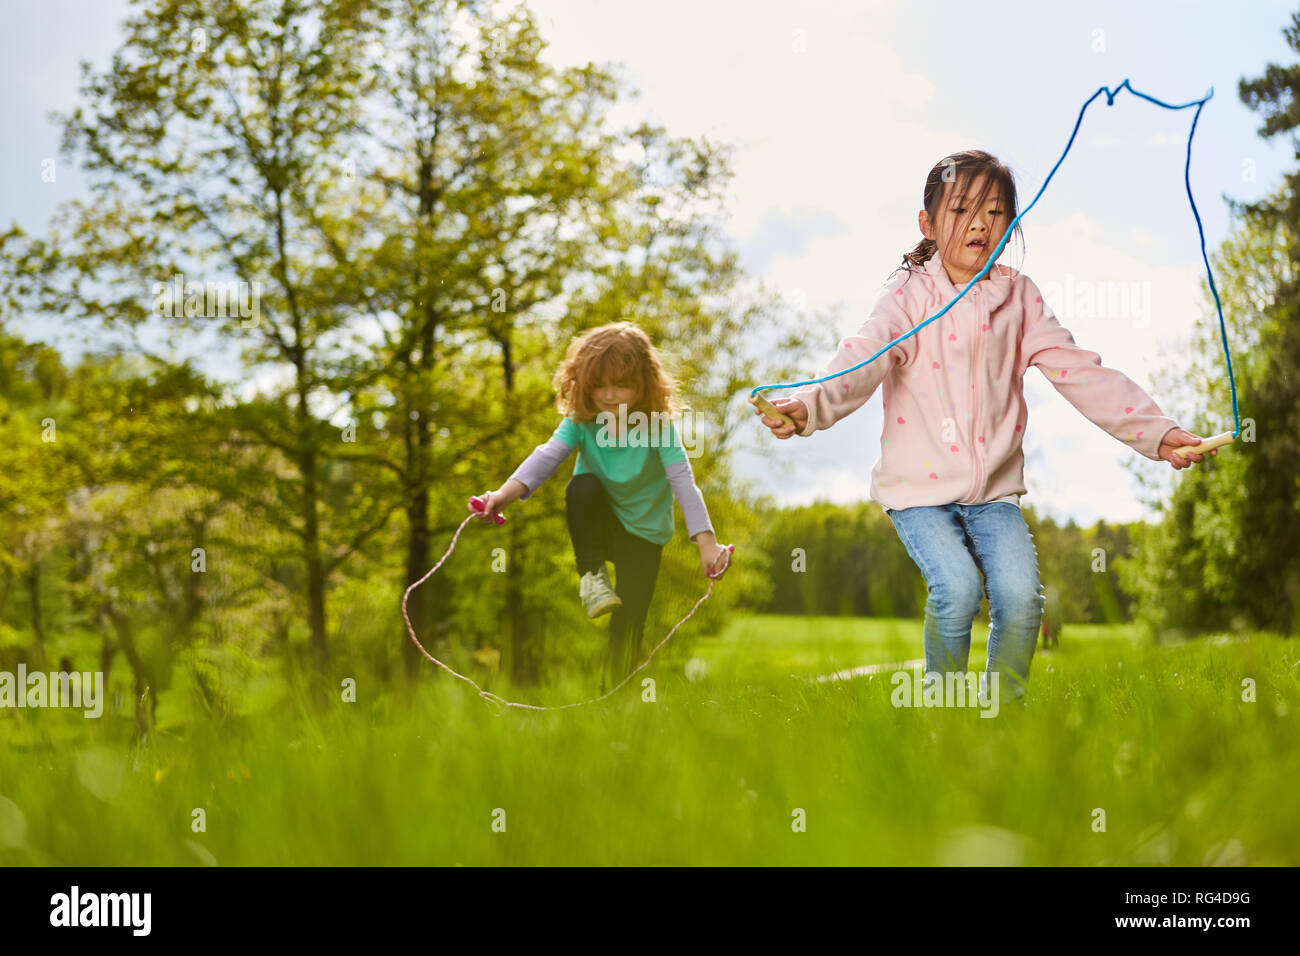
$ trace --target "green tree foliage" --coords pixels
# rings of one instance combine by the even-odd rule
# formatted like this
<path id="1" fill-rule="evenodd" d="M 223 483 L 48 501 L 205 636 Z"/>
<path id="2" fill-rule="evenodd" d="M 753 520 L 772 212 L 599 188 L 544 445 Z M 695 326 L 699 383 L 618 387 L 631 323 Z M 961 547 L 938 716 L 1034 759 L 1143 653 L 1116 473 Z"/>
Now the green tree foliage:
<path id="1" fill-rule="evenodd" d="M 763 549 L 771 557 L 770 580 L 771 593 L 764 609 L 772 613 L 811 615 L 854 615 L 888 617 L 916 617 L 924 614 L 925 585 L 889 520 L 875 501 L 843 506 L 820 502 L 812 505 L 770 511 L 764 524 Z"/>
<path id="2" fill-rule="evenodd" d="M 828 616 L 919 617 L 925 614 L 926 584 L 886 515 L 875 501 L 840 507 L 825 502 L 803 507 L 764 511 L 762 548 L 770 560 L 769 591 L 760 608 L 770 613 Z M 1053 595 L 1054 611 L 1066 623 L 1117 623 L 1129 619 L 1133 597 L 1121 587 L 1117 566 L 1130 557 L 1132 536 L 1138 525 L 1106 525 L 1079 528 L 1072 520 L 1061 526 L 1026 505 L 1023 511 L 1038 553 L 1040 582 Z M 987 598 L 978 618 L 988 624 Z"/>
<path id="3" fill-rule="evenodd" d="M 272 390 L 277 413 L 261 416 L 244 432 L 283 454 L 292 466 L 296 512 L 290 525 L 299 537 L 312 646 L 319 669 L 328 660 L 325 601 L 332 528 L 341 542 L 351 542 L 384 523 L 384 506 L 358 499 L 337 512 L 351 518 L 344 527 L 321 527 L 328 476 L 326 461 L 339 444 L 339 431 L 326 422 L 338 377 L 338 342 L 351 315 L 348 299 L 338 294 L 343 281 L 312 225 L 312 211 L 327 201 L 334 170 L 327 160 L 359 120 L 360 93 L 374 75 L 366 70 L 362 46 L 373 30 L 368 3 L 311 4 L 299 2 L 243 4 L 158 0 L 125 22 L 126 40 L 102 76 L 84 67 L 85 102 L 65 120 L 64 150 L 81 158 L 99 198 L 65 207 L 51 239 L 32 242 L 19 259 L 20 286 L 37 309 L 134 329 L 159 320 L 179 334 L 216 333 L 240 348 L 250 369 L 274 369 L 283 383 Z M 244 283 L 252 315 L 212 309 L 213 301 L 186 288 L 184 303 L 159 296 L 179 274 L 187 282 L 231 279 Z"/>
<path id="4" fill-rule="evenodd" d="M 51 624 L 46 596 L 51 568 L 56 565 L 61 523 L 66 513 L 65 489 L 70 485 L 74 467 L 58 442 L 60 422 L 65 428 L 72 414 L 65 398 L 68 376 L 56 351 L 46 346 L 24 343 L 0 332 L 0 425 L 5 431 L 5 448 L 0 460 L 0 512 L 7 519 L 0 526 L 0 623 L 12 597 L 19 595 L 26 601 L 25 623 L 34 635 L 33 663 L 47 665 L 46 638 Z"/>
<path id="5" fill-rule="evenodd" d="M 402 485 L 407 518 L 406 581 L 419 580 L 437 556 L 430 549 L 464 518 L 466 497 L 498 485 L 559 424 L 550 382 L 571 337 L 605 322 L 630 319 L 645 329 L 670 365 L 695 411 L 705 453 L 693 463 L 722 539 L 745 532 L 745 510 L 732 506 L 726 453 L 737 427 L 749 419 L 736 413 L 735 392 L 773 370 L 773 362 L 747 342 L 764 337 L 784 344 L 783 362 L 799 358 L 802 336 L 779 334 L 775 298 L 746 290 L 735 257 L 716 231 L 728 172 L 726 151 L 707 141 L 678 140 L 649 123 L 617 129 L 607 114 L 632 93 L 615 71 L 593 65 L 558 71 L 540 57 L 544 45 L 529 12 L 522 6 L 501 20 L 479 4 L 388 3 L 384 55 L 367 134 L 358 140 L 358 188 L 341 202 L 350 211 L 328 225 L 340 268 L 357 269 L 352 290 L 364 289 L 363 308 L 378 318 L 379 341 L 351 398 L 357 420 L 376 430 L 359 429 L 357 457 L 395 474 Z M 453 644 L 501 651 L 515 682 L 536 682 L 546 659 L 545 635 L 591 628 L 568 601 L 557 611 L 556 594 L 577 595 L 563 510 L 563 484 L 571 465 L 517 513 L 525 517 L 493 532 L 483 561 L 467 560 L 415 592 L 409 604 L 411 620 L 432 646 L 450 650 Z M 666 632 L 701 582 L 694 550 L 669 548 L 656 604 L 646 633 Z M 421 662 L 408 641 L 407 671 Z"/>
<path id="6" fill-rule="evenodd" d="M 1228 200 L 1234 214 L 1234 233 L 1210 259 L 1226 323 L 1242 433 L 1217 456 L 1183 473 L 1162 512 L 1164 523 L 1143 532 L 1138 543 L 1140 560 L 1128 567 L 1128 586 L 1139 594 L 1144 620 L 1156 633 L 1258 628 L 1293 634 L 1300 625 L 1300 568 L 1294 545 L 1300 537 L 1300 488 L 1295 467 L 1300 437 L 1300 277 L 1294 264 L 1300 260 L 1300 171 L 1291 171 L 1276 191 L 1253 204 Z M 1202 282 L 1207 311 L 1198 323 L 1191 348 L 1194 362 L 1182 402 L 1190 420 L 1205 422 L 1205 434 L 1232 429 L 1230 389 L 1219 324 L 1208 283 Z M 1300 64 L 1269 65 L 1261 78 L 1240 81 L 1241 100 L 1266 116 L 1259 133 L 1266 138 L 1287 132 L 1299 151 Z M 1300 12 L 1284 32 L 1289 46 L 1300 53 Z M 1167 374 L 1161 388 L 1177 389 L 1179 383 Z"/>
<path id="7" fill-rule="evenodd" d="M 727 453 L 739 427 L 753 425 L 739 394 L 753 382 L 786 375 L 800 358 L 804 335 L 783 332 L 781 302 L 749 283 L 720 233 L 727 151 L 705 140 L 678 140 L 649 123 L 615 129 L 606 115 L 632 92 L 612 68 L 553 69 L 540 56 L 542 41 L 525 7 L 499 17 L 483 3 L 372 0 L 338 3 L 152 0 L 125 23 L 126 41 L 103 75 L 85 68 L 82 105 L 66 117 L 64 146 L 92 175 L 96 201 L 62 206 L 46 237 L 5 234 L 5 293 L 15 307 L 131 336 L 132 350 L 153 360 L 146 375 L 168 378 L 174 362 L 143 347 L 142 334 L 150 331 L 234 350 L 257 393 L 198 383 L 175 423 L 147 417 L 174 445 L 141 430 L 125 434 L 116 454 L 135 457 L 141 492 L 163 498 L 144 466 L 200 500 L 233 506 L 224 553 L 259 573 L 272 595 L 303 602 L 262 618 L 287 652 L 303 618 L 317 671 L 329 664 L 332 643 L 393 675 L 388 648 L 405 647 L 407 673 L 416 659 L 401 632 L 396 596 L 429 568 L 463 516 L 466 496 L 498 482 L 557 425 L 550 380 L 571 337 L 601 322 L 631 318 L 652 335 L 698 416 L 704 454 L 693 462 L 721 540 L 740 541 L 745 558 L 696 623 L 711 628 L 747 590 L 762 562 L 744 548 L 755 521 L 732 485 Z M 455 561 L 415 596 L 412 615 L 433 646 L 500 650 L 515 681 L 536 681 L 546 661 L 567 658 L 578 611 L 560 475 L 504 530 L 472 529 Z M 692 544 L 670 545 L 647 636 L 667 631 L 705 586 Z M 187 288 L 174 305 L 158 295 L 179 274 L 186 282 L 236 280 L 255 292 L 256 315 L 215 314 Z M 379 613 L 393 622 L 379 645 L 353 628 L 362 607 L 369 634 Z M 389 608 L 376 613 L 374 590 L 389 594 Z M 503 573 L 491 571 L 497 547 L 506 556 Z M 77 483 L 48 480 L 44 486 L 70 492 Z"/>

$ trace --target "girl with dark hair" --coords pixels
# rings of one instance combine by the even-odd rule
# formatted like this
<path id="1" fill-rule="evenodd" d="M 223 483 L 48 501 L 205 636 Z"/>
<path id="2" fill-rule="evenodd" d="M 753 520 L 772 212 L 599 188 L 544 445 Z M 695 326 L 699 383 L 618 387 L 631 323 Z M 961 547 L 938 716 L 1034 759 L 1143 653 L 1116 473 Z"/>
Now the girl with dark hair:
<path id="1" fill-rule="evenodd" d="M 890 276 L 867 321 L 857 334 L 844 339 L 818 378 L 856 366 L 943 309 L 978 276 L 985 276 L 942 316 L 850 374 L 795 390 L 789 398 L 771 403 L 794 424 L 763 416 L 763 422 L 781 439 L 825 429 L 862 406 L 883 381 L 885 410 L 881 457 L 872 470 L 871 495 L 883 507 L 928 585 L 924 638 L 926 676 L 967 671 L 972 624 L 984 593 L 989 599 L 991 627 L 981 693 L 991 686 L 1018 698 L 1024 693 L 1044 607 L 1035 547 L 1019 506 L 1025 492 L 1022 443 L 1027 420 L 1022 378 L 1032 365 L 1086 417 L 1145 457 L 1182 469 L 1204 456 L 1175 450 L 1202 441 L 1165 416 L 1146 392 L 1123 373 L 1103 366 L 1098 354 L 1077 345 L 1025 274 L 994 262 L 1010 222 L 1017 217 L 1017 197 L 1011 170 L 985 151 L 968 150 L 940 159 L 927 176 L 918 221 L 923 238 Z"/>

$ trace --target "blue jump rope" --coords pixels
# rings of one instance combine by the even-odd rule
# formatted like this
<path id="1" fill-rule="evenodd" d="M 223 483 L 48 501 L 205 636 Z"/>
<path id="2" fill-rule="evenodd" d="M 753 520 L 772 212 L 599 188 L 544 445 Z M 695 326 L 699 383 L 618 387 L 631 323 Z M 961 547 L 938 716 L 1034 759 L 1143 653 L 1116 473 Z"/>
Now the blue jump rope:
<path id="1" fill-rule="evenodd" d="M 828 381 L 861 368 L 943 315 L 982 278 L 992 266 L 1013 232 L 1015 226 L 1036 204 L 1067 155 L 1076 137 L 1088 107 L 1102 94 L 1106 95 L 1108 107 L 1114 105 L 1115 96 L 1123 89 L 1162 108 L 1177 110 L 1196 108 L 1188 139 L 1185 172 L 1186 191 L 1198 229 L 1201 252 L 1218 314 L 1231 394 L 1234 430 L 1205 439 L 1200 444 L 1182 446 L 1174 451 L 1180 454 L 1205 453 L 1231 442 L 1239 435 L 1241 427 L 1223 312 L 1206 251 L 1203 227 L 1190 187 L 1190 168 L 1192 144 L 1201 109 L 1213 95 L 1213 87 L 1203 98 L 1179 105 L 1169 104 L 1136 90 L 1126 78 L 1113 92 L 1108 87 L 1102 86 L 1084 103 L 1065 149 L 1031 202 L 1010 224 L 982 270 L 942 309 L 903 335 L 895 339 L 868 358 L 851 367 L 829 375 L 800 382 L 757 386 L 751 391 L 749 400 L 766 415 L 792 425 L 792 420 L 778 410 L 760 392 L 772 389 L 786 389 Z"/>

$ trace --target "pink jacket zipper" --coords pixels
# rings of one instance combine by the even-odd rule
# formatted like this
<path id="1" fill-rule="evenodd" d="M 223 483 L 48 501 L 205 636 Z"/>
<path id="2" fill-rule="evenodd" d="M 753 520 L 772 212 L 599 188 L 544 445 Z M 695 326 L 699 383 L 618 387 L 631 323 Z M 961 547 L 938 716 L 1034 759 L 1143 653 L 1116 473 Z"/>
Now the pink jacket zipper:
<path id="1" fill-rule="evenodd" d="M 973 299 L 971 335 L 975 346 L 972 350 L 972 361 L 971 380 L 972 384 L 971 417 L 969 436 L 973 465 L 973 487 L 966 497 L 972 501 L 977 501 L 982 485 L 982 472 L 976 433 L 980 426 L 980 399 L 981 395 L 979 373 L 982 363 L 983 337 L 980 332 L 983 319 L 981 314 L 979 290 L 978 285 L 969 292 Z"/>

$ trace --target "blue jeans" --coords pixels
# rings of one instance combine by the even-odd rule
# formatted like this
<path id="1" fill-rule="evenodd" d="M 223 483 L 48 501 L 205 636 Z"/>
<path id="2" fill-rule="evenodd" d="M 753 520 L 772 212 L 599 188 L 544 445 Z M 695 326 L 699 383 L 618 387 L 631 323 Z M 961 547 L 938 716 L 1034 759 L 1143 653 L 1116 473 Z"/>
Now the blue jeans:
<path id="1" fill-rule="evenodd" d="M 925 672 L 967 672 L 972 625 L 981 603 L 981 573 L 990 608 L 988 661 L 982 683 L 997 671 L 999 695 L 1022 697 L 1037 642 L 1044 601 L 1038 570 L 1036 549 L 1020 508 L 1011 502 L 991 502 L 986 504 L 926 506 L 886 511 L 910 556 L 925 578 L 928 590 L 924 628 Z"/>

